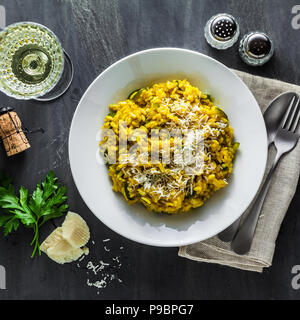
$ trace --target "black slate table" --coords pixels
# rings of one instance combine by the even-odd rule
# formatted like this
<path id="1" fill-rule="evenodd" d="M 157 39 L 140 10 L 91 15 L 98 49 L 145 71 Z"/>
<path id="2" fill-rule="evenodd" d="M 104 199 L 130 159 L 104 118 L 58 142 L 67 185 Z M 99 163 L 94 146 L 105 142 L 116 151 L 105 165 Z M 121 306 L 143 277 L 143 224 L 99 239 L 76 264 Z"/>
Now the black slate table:
<path id="1" fill-rule="evenodd" d="M 113 0 L 1 0 L 0 5 L 5 5 L 7 16 L 7 25 L 19 21 L 34 21 L 46 25 L 57 34 L 63 45 L 72 57 L 75 67 L 75 78 L 70 90 L 60 99 L 54 102 L 43 104 L 31 101 L 18 101 L 7 97 L 1 93 L 1 106 L 13 105 L 25 124 L 31 128 L 42 127 L 47 131 L 43 134 L 33 134 L 29 136 L 32 148 L 26 152 L 10 159 L 6 158 L 4 151 L 0 152 L 0 168 L 12 172 L 16 185 L 24 184 L 31 189 L 52 169 L 68 189 L 69 202 L 72 210 L 81 214 L 91 227 L 92 239 L 95 244 L 90 243 L 91 254 L 78 267 L 76 263 L 61 266 L 53 262 L 44 255 L 31 260 L 31 232 L 23 229 L 6 238 L 0 237 L 0 264 L 7 269 L 7 290 L 0 290 L 0 299 L 231 299 L 300 299 L 300 292 L 291 287 L 291 268 L 300 263 L 300 242 L 299 187 L 282 225 L 277 242 L 273 265 L 260 274 L 238 270 L 213 264 L 197 263 L 178 257 L 176 248 L 156 248 L 134 243 L 118 235 L 105 226 L 89 211 L 75 187 L 71 174 L 68 157 L 68 137 L 71 120 L 78 101 L 89 85 L 100 72 L 117 60 L 131 53 L 148 48 L 169 46 L 186 48 L 202 52 L 217 59 L 232 68 L 267 77 L 274 78 L 300 85 L 299 59 L 300 45 L 300 31 L 292 28 L 292 7 L 296 4 L 294 0 Z M 228 12 L 237 17 L 243 34 L 251 30 L 262 30 L 271 35 L 275 42 L 276 54 L 268 64 L 257 69 L 246 66 L 238 56 L 237 45 L 226 51 L 217 51 L 208 46 L 204 39 L 203 28 L 209 17 L 220 12 Z M 87 279 L 92 276 L 86 265 L 87 260 L 105 261 L 119 255 L 122 265 L 116 272 L 121 281 L 111 281 L 105 289 L 98 289 L 87 285 Z M 42 229 L 41 239 L 54 229 L 51 223 Z M 103 239 L 111 239 L 106 245 L 112 251 L 106 252 Z"/>

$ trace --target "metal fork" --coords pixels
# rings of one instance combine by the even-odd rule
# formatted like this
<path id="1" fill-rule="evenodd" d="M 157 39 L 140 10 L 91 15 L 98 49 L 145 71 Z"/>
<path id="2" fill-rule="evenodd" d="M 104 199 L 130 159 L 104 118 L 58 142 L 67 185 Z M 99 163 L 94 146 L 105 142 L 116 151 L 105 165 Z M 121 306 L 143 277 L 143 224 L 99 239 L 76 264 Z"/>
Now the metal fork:
<path id="1" fill-rule="evenodd" d="M 277 152 L 273 165 L 254 203 L 245 220 L 231 244 L 233 251 L 239 254 L 246 254 L 250 249 L 259 216 L 270 185 L 271 179 L 276 168 L 282 156 L 294 149 L 300 136 L 300 114 L 299 97 L 294 97 L 291 102 L 281 122 L 275 137 L 274 142 Z"/>

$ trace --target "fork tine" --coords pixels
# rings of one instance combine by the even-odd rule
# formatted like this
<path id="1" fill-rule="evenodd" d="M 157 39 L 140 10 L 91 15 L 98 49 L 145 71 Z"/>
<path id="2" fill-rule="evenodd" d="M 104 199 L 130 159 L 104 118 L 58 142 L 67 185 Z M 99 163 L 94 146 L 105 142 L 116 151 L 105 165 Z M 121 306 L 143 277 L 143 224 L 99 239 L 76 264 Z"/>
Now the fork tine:
<path id="1" fill-rule="evenodd" d="M 290 113 L 291 110 L 296 97 L 297 96 L 293 96 L 290 103 L 288 108 L 283 117 L 280 123 L 280 127 L 279 125 L 280 128 L 284 128 L 287 121 L 289 117 Z"/>
<path id="2" fill-rule="evenodd" d="M 297 111 L 296 118 L 294 120 L 290 131 L 295 132 L 295 131 L 299 124 L 300 114 L 300 109 L 299 104 L 300 100 L 298 97 L 297 106 Z"/>
<path id="3" fill-rule="evenodd" d="M 300 135 L 300 109 L 297 116 L 297 120 L 298 120 L 296 123 L 295 129 L 294 132 L 299 135 Z"/>
<path id="4" fill-rule="evenodd" d="M 295 119 L 295 115 L 298 109 L 299 101 L 299 96 L 297 100 L 295 103 L 295 99 L 291 111 L 289 115 L 289 117 L 286 124 L 285 125 L 286 130 L 290 130 L 291 127 L 294 123 Z"/>

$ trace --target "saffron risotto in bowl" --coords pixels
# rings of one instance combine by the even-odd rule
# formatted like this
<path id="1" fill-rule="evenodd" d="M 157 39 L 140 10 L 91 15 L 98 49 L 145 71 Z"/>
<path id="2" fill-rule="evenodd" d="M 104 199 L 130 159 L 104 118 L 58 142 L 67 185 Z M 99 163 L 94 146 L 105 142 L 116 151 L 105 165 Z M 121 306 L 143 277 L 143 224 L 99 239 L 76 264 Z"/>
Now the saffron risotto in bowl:
<path id="1" fill-rule="evenodd" d="M 152 246 L 175 247 L 195 243 L 209 238 L 224 230 L 241 216 L 253 199 L 263 178 L 267 157 L 267 137 L 262 113 L 254 97 L 240 77 L 221 63 L 201 53 L 179 48 L 158 48 L 138 52 L 119 60 L 100 74 L 89 87 L 80 100 L 73 118 L 69 138 L 69 155 L 71 171 L 80 195 L 88 207 L 102 223 L 119 234 L 134 241 Z M 94 228 L 105 229 L 94 220 Z M 104 131 L 108 133 L 105 138 Z"/>
<path id="2" fill-rule="evenodd" d="M 202 206 L 207 199 L 218 190 L 225 187 L 228 183 L 227 179 L 233 170 L 233 161 L 240 143 L 234 142 L 233 130 L 229 123 L 229 119 L 223 110 L 214 105 L 212 98 L 186 80 L 174 80 L 161 83 L 157 83 L 145 88 L 138 89 L 131 93 L 126 100 L 110 105 L 110 112 L 105 118 L 103 129 L 111 129 L 117 138 L 112 140 L 106 135 L 100 143 L 102 153 L 106 158 L 109 167 L 108 171 L 113 183 L 113 190 L 121 193 L 129 204 L 140 202 L 150 211 L 175 214 Z M 122 133 L 125 142 L 136 129 L 140 130 L 135 141 L 128 141 L 121 152 L 120 148 L 121 142 L 120 134 Z M 145 141 L 136 152 L 131 155 L 128 152 L 144 132 Z M 164 130 L 166 136 L 158 135 L 156 139 L 152 138 L 157 130 Z M 188 161 L 182 158 L 188 149 L 190 157 Z M 170 134 L 174 130 L 178 131 L 181 139 Z M 157 157 L 153 159 L 153 151 L 157 149 Z M 113 153 L 115 161 L 108 161 Z M 181 161 L 175 161 L 177 156 L 182 156 Z M 119 125 L 126 122 L 126 127 Z M 165 153 L 169 156 L 166 162 Z M 198 164 L 194 161 L 201 159 Z M 198 145 L 196 140 L 198 136 Z"/>

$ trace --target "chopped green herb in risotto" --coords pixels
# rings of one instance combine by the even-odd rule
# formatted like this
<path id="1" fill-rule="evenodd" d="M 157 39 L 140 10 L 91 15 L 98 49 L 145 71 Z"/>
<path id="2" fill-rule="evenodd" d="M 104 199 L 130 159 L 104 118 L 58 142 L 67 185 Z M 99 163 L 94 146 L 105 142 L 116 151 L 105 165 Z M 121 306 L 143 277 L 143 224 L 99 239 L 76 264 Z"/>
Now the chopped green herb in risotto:
<path id="1" fill-rule="evenodd" d="M 102 152 L 107 159 L 108 152 L 112 150 L 116 153 L 116 162 L 109 165 L 109 176 L 111 177 L 114 191 L 122 193 L 124 197 L 129 204 L 140 202 L 150 210 L 155 212 L 174 213 L 185 212 L 193 208 L 202 206 L 205 201 L 218 190 L 226 186 L 228 176 L 233 172 L 233 161 L 240 143 L 234 142 L 233 131 L 227 116 L 223 110 L 215 106 L 211 97 L 190 84 L 187 80 L 175 80 L 156 84 L 150 87 L 138 89 L 131 93 L 127 100 L 110 105 L 110 113 L 106 116 L 103 128 L 112 130 L 116 136 L 117 145 L 108 144 L 108 140 L 105 136 L 100 143 Z M 136 128 L 145 133 L 146 139 L 135 154 L 126 153 L 141 139 L 141 134 L 137 136 L 136 142 L 129 138 L 125 150 L 120 147 L 120 130 L 123 130 L 127 139 Z M 202 161 L 196 165 L 190 161 L 176 161 L 176 155 L 184 154 L 187 148 L 193 157 L 198 159 L 200 153 Z M 159 130 L 166 132 L 180 131 L 183 137 L 179 148 L 177 138 L 171 135 L 165 134 L 154 140 L 154 133 Z M 154 161 L 151 157 L 152 150 L 159 150 L 159 157 Z M 193 140 L 200 134 L 201 149 Z M 126 122 L 126 128 L 120 127 L 120 123 Z M 169 157 L 169 161 L 162 161 Z M 142 162 L 140 156 L 144 156 Z"/>

